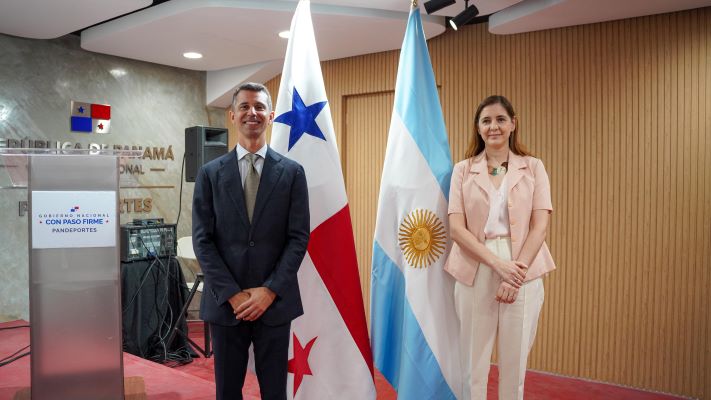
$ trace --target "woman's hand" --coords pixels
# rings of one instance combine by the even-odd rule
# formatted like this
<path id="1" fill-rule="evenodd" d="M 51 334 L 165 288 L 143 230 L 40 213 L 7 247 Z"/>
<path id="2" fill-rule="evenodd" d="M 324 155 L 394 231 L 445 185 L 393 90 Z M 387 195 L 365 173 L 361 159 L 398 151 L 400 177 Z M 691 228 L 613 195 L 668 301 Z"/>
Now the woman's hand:
<path id="1" fill-rule="evenodd" d="M 515 288 L 520 288 L 525 278 L 528 267 L 527 265 L 519 261 L 505 260 L 498 260 L 500 261 L 494 264 L 494 270 L 499 274 L 503 281 Z"/>
<path id="2" fill-rule="evenodd" d="M 506 282 L 501 282 L 501 283 L 497 291 L 496 298 L 498 302 L 510 304 L 516 300 L 518 293 L 519 289 L 514 287 L 510 285 Z"/>

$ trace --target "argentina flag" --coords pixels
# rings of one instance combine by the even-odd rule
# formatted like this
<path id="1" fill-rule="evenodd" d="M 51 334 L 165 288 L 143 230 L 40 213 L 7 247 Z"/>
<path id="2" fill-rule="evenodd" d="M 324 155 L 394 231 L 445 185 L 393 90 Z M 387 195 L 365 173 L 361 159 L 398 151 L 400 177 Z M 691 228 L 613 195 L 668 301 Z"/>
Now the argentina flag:
<path id="1" fill-rule="evenodd" d="M 371 291 L 371 342 L 376 366 L 397 391 L 399 399 L 452 399 L 460 397 L 462 379 L 458 346 L 459 327 L 453 300 L 454 280 L 442 269 L 450 247 L 448 232 L 448 199 L 452 162 L 441 109 L 420 15 L 418 7 L 410 13 L 400 57 L 395 92 L 395 98 L 381 182 L 373 253 Z"/>

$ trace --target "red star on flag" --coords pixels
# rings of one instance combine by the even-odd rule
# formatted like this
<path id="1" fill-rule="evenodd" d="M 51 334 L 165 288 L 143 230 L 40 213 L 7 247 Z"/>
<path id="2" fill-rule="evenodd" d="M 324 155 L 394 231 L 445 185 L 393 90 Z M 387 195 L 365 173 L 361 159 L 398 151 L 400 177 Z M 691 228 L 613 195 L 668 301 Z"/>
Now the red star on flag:
<path id="1" fill-rule="evenodd" d="M 294 375 L 294 385 L 293 396 L 295 396 L 303 379 L 303 375 L 313 375 L 308 362 L 309 354 L 317 337 L 315 337 L 310 341 L 309 341 L 305 347 L 302 347 L 300 341 L 294 333 L 293 335 L 293 358 L 288 361 L 288 372 L 293 373 Z"/>
<path id="2" fill-rule="evenodd" d="M 104 129 L 104 125 L 101 123 L 99 123 L 98 126 L 98 128 L 102 130 Z"/>

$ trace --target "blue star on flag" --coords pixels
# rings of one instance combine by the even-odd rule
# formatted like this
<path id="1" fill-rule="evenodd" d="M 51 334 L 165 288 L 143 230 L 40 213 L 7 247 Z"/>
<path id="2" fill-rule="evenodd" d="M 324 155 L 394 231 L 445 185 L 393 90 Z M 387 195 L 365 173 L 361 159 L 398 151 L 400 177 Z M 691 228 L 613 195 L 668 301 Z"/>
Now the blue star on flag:
<path id="1" fill-rule="evenodd" d="M 325 137 L 315 120 L 315 119 L 328 102 L 318 102 L 308 106 L 305 105 L 301 97 L 294 86 L 292 102 L 292 109 L 276 117 L 274 121 L 291 126 L 289 140 L 288 150 L 290 150 L 303 135 L 304 133 L 326 141 Z"/>

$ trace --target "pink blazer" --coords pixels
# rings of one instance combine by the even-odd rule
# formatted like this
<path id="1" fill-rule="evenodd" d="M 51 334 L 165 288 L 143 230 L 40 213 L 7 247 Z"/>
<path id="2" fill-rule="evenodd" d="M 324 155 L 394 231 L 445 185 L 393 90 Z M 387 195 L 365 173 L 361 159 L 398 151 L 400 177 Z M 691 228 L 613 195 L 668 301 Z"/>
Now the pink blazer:
<path id="1" fill-rule="evenodd" d="M 517 259 L 528 234 L 531 215 L 533 210 L 543 209 L 552 211 L 552 206 L 549 179 L 541 160 L 528 156 L 518 156 L 510 151 L 507 181 L 509 186 L 508 204 L 513 260 Z M 485 242 L 484 228 L 486 224 L 489 210 L 488 189 L 493 187 L 488 175 L 486 159 L 483 153 L 471 160 L 467 159 L 456 164 L 452 173 L 448 214 L 459 213 L 464 214 L 468 230 L 481 242 Z M 480 263 L 463 251 L 454 241 L 444 269 L 461 283 L 471 286 Z M 526 277 L 526 282 L 535 279 L 555 269 L 555 265 L 545 241 L 529 268 Z"/>

